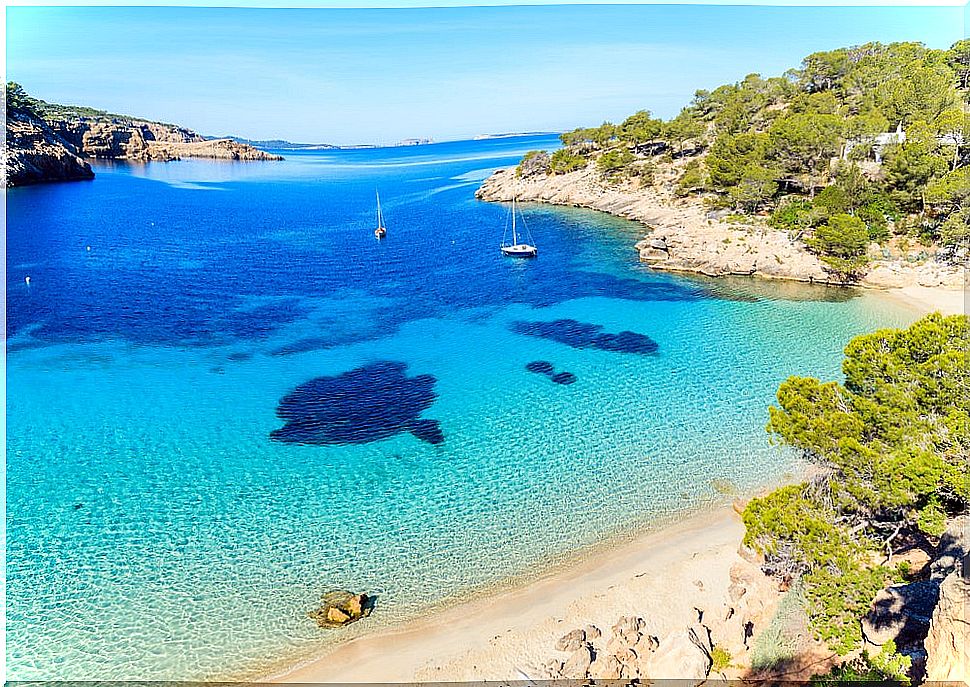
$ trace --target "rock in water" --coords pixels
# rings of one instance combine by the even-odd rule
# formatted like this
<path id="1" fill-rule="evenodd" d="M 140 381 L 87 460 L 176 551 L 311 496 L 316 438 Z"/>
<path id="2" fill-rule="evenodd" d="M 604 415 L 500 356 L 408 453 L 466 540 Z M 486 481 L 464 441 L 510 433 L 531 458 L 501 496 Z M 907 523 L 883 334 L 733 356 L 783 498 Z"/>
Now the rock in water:
<path id="1" fill-rule="evenodd" d="M 411 427 L 411 432 L 415 437 L 433 445 L 437 445 L 443 443 L 445 438 L 438 421 L 429 419 L 419 419 L 414 422 Z"/>
<path id="2" fill-rule="evenodd" d="M 308 617 L 314 620 L 322 627 L 338 627 L 349 624 L 369 615 L 374 605 L 374 600 L 366 594 L 354 594 L 345 590 L 332 590 L 323 595 L 320 608 L 309 613 Z"/>

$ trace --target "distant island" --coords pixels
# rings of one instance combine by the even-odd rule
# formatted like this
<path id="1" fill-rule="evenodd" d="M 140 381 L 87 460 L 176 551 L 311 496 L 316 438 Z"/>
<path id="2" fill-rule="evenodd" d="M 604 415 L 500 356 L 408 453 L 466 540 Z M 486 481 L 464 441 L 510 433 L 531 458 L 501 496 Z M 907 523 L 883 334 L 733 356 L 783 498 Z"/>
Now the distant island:
<path id="1" fill-rule="evenodd" d="M 29 96 L 19 84 L 9 81 L 6 86 L 6 149 L 3 161 L 7 186 L 15 186 L 52 181 L 91 179 L 95 175 L 86 158 L 138 161 L 172 161 L 187 157 L 247 161 L 268 161 L 283 160 L 282 156 L 265 152 L 252 145 L 231 138 L 209 139 L 185 127 L 79 106 L 54 104 Z"/>
<path id="2" fill-rule="evenodd" d="M 473 140 L 485 140 L 511 138 L 546 135 L 554 135 L 562 132 L 547 132 L 537 131 L 535 132 L 516 132 L 504 133 L 482 134 L 473 137 Z"/>
<path id="3" fill-rule="evenodd" d="M 769 79 L 753 73 L 740 82 L 700 91 L 677 116 L 665 122 L 644 109 L 619 122 L 562 133 L 560 150 L 529 152 L 515 169 L 500 171 L 487 179 L 477 194 L 480 199 L 500 201 L 518 199 L 588 207 L 644 222 L 652 231 L 638 246 L 641 259 L 655 269 L 718 275 L 739 274 L 827 283 L 891 287 L 913 285 L 962 287 L 970 240 L 970 41 L 963 40 L 946 50 L 931 50 L 919 43 L 869 44 L 808 55 L 800 68 Z"/>

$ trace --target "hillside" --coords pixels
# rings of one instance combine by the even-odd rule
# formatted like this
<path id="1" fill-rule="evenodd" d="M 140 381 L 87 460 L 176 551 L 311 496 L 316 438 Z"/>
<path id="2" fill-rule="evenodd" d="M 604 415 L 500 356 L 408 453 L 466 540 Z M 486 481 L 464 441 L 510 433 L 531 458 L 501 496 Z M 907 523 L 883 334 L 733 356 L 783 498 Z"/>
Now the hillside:
<path id="1" fill-rule="evenodd" d="M 970 186 L 970 41 L 960 41 L 948 50 L 932 50 L 918 43 L 871 44 L 808 55 L 799 68 L 769 79 L 753 73 L 738 83 L 698 92 L 676 117 L 664 122 L 643 109 L 620 123 L 577 129 L 561 136 L 563 147 L 551 154 L 536 150 L 526 156 L 513 175 L 489 178 L 478 195 L 486 199 L 503 200 L 514 190 L 518 197 L 594 207 L 617 205 L 619 212 L 648 222 L 657 209 L 669 210 L 674 251 L 664 250 L 657 235 L 657 251 L 645 251 L 644 258 L 662 268 L 718 273 L 769 273 L 768 260 L 788 260 L 776 251 L 764 253 L 762 261 L 741 260 L 734 269 L 729 263 L 735 257 L 757 253 L 764 241 L 793 247 L 802 266 L 781 269 L 793 278 L 817 280 L 821 269 L 827 281 L 850 283 L 867 279 L 879 286 L 909 279 L 895 273 L 926 265 L 923 277 L 931 283 L 967 257 Z M 743 237 L 748 251 L 726 251 L 727 239 L 736 245 Z M 689 238 L 677 226 L 690 225 Z M 679 207 L 686 222 L 678 222 Z"/>

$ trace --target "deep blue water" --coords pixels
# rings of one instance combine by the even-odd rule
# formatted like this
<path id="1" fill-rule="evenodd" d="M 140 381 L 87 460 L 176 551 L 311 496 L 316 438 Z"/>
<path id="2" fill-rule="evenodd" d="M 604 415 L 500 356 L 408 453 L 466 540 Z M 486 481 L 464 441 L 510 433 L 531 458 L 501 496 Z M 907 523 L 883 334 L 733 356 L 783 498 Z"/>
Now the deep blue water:
<path id="1" fill-rule="evenodd" d="M 914 318 L 877 297 L 815 287 L 744 280 L 710 281 L 654 273 L 638 263 L 632 246 L 643 228 L 596 212 L 531 205 L 521 209 L 541 254 L 529 262 L 506 259 L 498 252 L 508 208 L 474 200 L 479 180 L 533 148 L 555 146 L 554 137 L 538 137 L 374 150 L 289 153 L 282 163 L 228 163 L 193 160 L 137 166 L 99 164 L 96 180 L 14 189 L 7 194 L 7 666 L 11 679 L 190 679 L 252 676 L 437 604 L 536 570 L 608 538 L 716 498 L 711 479 L 730 479 L 744 490 L 764 485 L 791 468 L 791 457 L 767 444 L 764 412 L 779 382 L 792 373 L 836 377 L 843 344 L 856 333 Z M 340 634 L 322 632 L 305 614 L 331 586 L 378 593 L 375 615 Z M 389 228 L 386 241 L 373 239 L 374 193 L 379 187 Z"/>

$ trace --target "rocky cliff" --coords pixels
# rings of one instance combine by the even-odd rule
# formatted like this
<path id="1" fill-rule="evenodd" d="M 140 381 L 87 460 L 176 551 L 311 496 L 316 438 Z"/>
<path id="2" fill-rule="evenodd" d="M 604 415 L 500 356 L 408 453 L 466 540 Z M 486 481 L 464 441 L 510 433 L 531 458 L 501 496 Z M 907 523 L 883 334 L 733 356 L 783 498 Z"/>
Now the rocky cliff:
<path id="1" fill-rule="evenodd" d="M 563 174 L 530 171 L 527 164 L 521 175 L 514 169 L 498 170 L 483 183 L 475 196 L 486 201 L 532 201 L 589 208 L 645 223 L 648 230 L 644 239 L 635 245 L 641 260 L 658 270 L 700 273 L 710 276 L 746 275 L 821 283 L 839 283 L 804 244 L 762 223 L 729 221 L 725 214 L 709 212 L 698 198 L 678 198 L 663 177 L 654 185 L 642 186 L 636 178 L 618 183 L 607 181 L 592 162 L 584 168 Z M 963 287 L 962 273 L 958 268 L 933 261 L 916 264 L 899 261 L 875 262 L 861 285 L 882 288 L 913 285 Z"/>
<path id="2" fill-rule="evenodd" d="M 964 516 L 953 521 L 941 541 L 942 554 L 933 564 L 933 577 L 940 578 L 938 600 L 930 619 L 928 632 L 924 643 L 926 654 L 926 680 L 970 683 L 970 516 Z"/>
<path id="3" fill-rule="evenodd" d="M 9 187 L 43 182 L 94 178 L 94 174 L 89 164 L 80 157 L 76 148 L 57 134 L 41 119 L 28 109 L 10 108 L 6 114 L 6 145 L 3 158 L 4 176 Z"/>
<path id="4" fill-rule="evenodd" d="M 158 160 L 163 161 L 176 160 L 186 157 L 196 157 L 232 160 L 283 160 L 281 156 L 269 154 L 252 146 L 227 139 L 208 140 L 194 131 L 181 127 L 142 120 L 115 118 L 98 118 L 81 117 L 52 121 L 51 126 L 60 136 L 71 143 L 83 154 L 90 157 L 138 161 Z"/>

